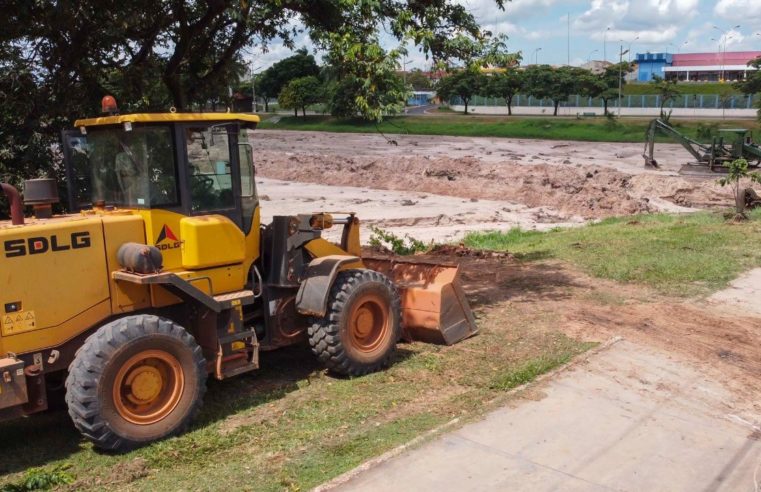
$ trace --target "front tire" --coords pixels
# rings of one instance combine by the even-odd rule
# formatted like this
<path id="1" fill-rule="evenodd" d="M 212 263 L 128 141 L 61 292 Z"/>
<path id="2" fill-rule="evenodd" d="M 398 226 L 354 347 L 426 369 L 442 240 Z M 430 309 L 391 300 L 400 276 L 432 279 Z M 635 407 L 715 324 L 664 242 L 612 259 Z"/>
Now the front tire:
<path id="1" fill-rule="evenodd" d="M 373 372 L 387 365 L 395 351 L 397 342 L 401 334 L 401 304 L 399 296 L 391 281 L 384 275 L 371 270 L 347 270 L 338 274 L 331 289 L 326 316 L 322 318 L 313 318 L 309 331 L 309 340 L 313 353 L 327 366 L 330 371 L 341 375 L 359 376 Z"/>
<path id="2" fill-rule="evenodd" d="M 66 402 L 75 427 L 97 447 L 109 450 L 129 449 L 183 432 L 200 409 L 206 388 L 206 363 L 200 347 L 186 330 L 171 320 L 151 315 L 137 315 L 118 319 L 105 325 L 87 339 L 71 364 L 66 382 Z"/>

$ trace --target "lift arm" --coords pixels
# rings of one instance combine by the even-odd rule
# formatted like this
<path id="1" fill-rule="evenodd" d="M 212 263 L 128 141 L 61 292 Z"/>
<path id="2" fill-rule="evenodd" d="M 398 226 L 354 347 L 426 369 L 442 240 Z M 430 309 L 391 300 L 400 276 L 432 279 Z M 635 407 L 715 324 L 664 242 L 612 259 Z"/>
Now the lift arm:
<path id="1" fill-rule="evenodd" d="M 654 148 L 656 133 L 659 129 L 663 133 L 671 137 L 680 144 L 698 161 L 705 161 L 704 155 L 709 152 L 710 148 L 685 136 L 669 125 L 660 119 L 655 119 L 650 124 L 646 133 L 646 141 L 643 155 L 646 167 L 658 167 L 657 161 L 654 158 Z"/>

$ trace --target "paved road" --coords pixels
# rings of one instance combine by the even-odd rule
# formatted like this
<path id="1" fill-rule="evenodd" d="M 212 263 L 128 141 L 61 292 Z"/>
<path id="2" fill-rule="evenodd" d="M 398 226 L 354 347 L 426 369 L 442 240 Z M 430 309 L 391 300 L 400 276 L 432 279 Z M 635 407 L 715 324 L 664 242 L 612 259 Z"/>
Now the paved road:
<path id="1" fill-rule="evenodd" d="M 412 106 L 405 109 L 405 115 L 424 115 L 428 111 L 436 109 L 438 105 L 423 105 L 419 106 Z"/>
<path id="2" fill-rule="evenodd" d="M 761 433 L 735 416 L 725 402 L 731 400 L 719 383 L 708 380 L 692 368 L 661 353 L 622 340 L 550 382 L 542 390 L 547 396 L 536 401 L 520 402 L 517 407 L 499 409 L 480 422 L 471 424 L 414 450 L 407 452 L 356 477 L 338 489 L 349 491 L 474 491 L 643 490 L 693 491 L 698 490 L 755 491 L 754 472 L 759 473 L 755 480 L 761 480 Z"/>

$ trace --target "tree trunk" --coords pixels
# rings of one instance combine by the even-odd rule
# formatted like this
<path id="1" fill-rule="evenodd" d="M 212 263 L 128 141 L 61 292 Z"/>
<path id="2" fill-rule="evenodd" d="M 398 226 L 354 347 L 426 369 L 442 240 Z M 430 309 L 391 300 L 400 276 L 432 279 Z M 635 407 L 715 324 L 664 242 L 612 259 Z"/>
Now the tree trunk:
<path id="1" fill-rule="evenodd" d="M 607 98 L 603 98 L 604 106 L 604 116 L 607 116 L 608 114 L 608 100 Z"/>
<path id="2" fill-rule="evenodd" d="M 294 113 L 296 118 L 298 117 L 298 107 L 295 107 L 294 109 Z"/>
<path id="3" fill-rule="evenodd" d="M 463 100 L 464 104 L 464 114 L 468 115 L 468 104 L 469 100 L 467 99 L 465 99 Z"/>
<path id="4" fill-rule="evenodd" d="M 174 107 L 180 111 L 186 109 L 187 103 L 184 90 L 178 76 L 169 75 L 163 78 L 164 83 L 168 90 L 172 98 Z"/>
<path id="5" fill-rule="evenodd" d="M 558 114 L 559 102 L 561 101 L 554 101 L 554 112 L 553 116 L 557 116 Z"/>
<path id="6" fill-rule="evenodd" d="M 512 96 L 506 98 L 506 102 L 509 116 L 512 116 L 511 103 L 512 105 Z"/>
<path id="7" fill-rule="evenodd" d="M 306 117 L 305 106 L 303 106 L 302 109 L 302 113 L 303 117 Z"/>
<path id="8" fill-rule="evenodd" d="M 266 97 L 264 97 L 265 112 L 269 112 L 268 105 L 268 98 Z"/>

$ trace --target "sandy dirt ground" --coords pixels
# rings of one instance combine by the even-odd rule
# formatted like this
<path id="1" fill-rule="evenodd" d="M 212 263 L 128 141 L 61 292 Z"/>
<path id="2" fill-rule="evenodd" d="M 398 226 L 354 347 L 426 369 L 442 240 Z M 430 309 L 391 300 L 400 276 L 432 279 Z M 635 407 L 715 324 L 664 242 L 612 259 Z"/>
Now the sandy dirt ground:
<path id="1" fill-rule="evenodd" d="M 686 210 L 727 205 L 727 192 L 710 180 L 685 179 L 673 173 L 686 158 L 678 146 L 659 145 L 660 159 L 667 171 L 643 171 L 640 145 L 443 137 L 395 136 L 398 145 L 389 145 L 381 135 L 262 131 L 256 140 L 259 191 L 266 214 L 355 209 L 366 223 L 409 231 L 442 230 L 423 237 L 457 237 L 457 233 L 477 227 L 500 229 L 515 225 L 546 228 L 558 225 L 576 225 L 587 219 L 657 210 Z M 563 330 L 583 338 L 623 333 L 702 360 L 710 355 L 731 367 L 744 366 L 753 377 L 736 379 L 756 392 L 761 390 L 761 319 L 753 306 L 754 292 L 761 289 L 761 274 L 751 273 L 709 300 L 693 301 L 653 298 L 642 289 L 594 280 L 547 265 L 523 265 L 515 262 L 503 267 L 474 263 L 464 271 L 470 297 L 476 302 L 494 303 L 493 296 L 540 305 L 549 312 L 564 314 Z M 566 303 L 560 286 L 581 287 L 594 302 L 571 296 Z M 746 306 L 738 310 L 726 308 L 730 298 Z M 456 258 L 459 262 L 480 261 L 468 258 Z"/>
<path id="2" fill-rule="evenodd" d="M 262 221 L 267 224 L 273 215 L 291 215 L 321 211 L 356 212 L 362 221 L 361 241 L 366 244 L 371 234 L 370 226 L 375 226 L 402 236 L 407 235 L 426 242 L 451 242 L 462 238 L 467 232 L 489 230 L 505 230 L 516 226 L 526 229 L 544 230 L 554 227 L 567 227 L 585 224 L 584 217 L 559 214 L 549 207 L 531 207 L 507 201 L 467 199 L 426 193 L 384 190 L 343 186 L 339 187 L 307 183 L 298 183 L 259 177 L 257 185 L 262 203 Z M 340 231 L 326 231 L 326 238 L 333 240 L 340 238 Z"/>
<path id="3" fill-rule="evenodd" d="M 421 136 L 394 136 L 397 145 L 390 144 L 380 135 L 269 131 L 261 131 L 252 141 L 255 146 L 258 173 L 263 177 L 333 186 L 350 186 L 399 191 L 413 191 L 469 199 L 502 201 L 534 208 L 542 207 L 560 222 L 572 222 L 575 216 L 591 219 L 656 211 L 683 211 L 728 205 L 728 191 L 717 185 L 715 180 L 680 177 L 675 173 L 688 157 L 681 147 L 670 145 L 658 146 L 658 158 L 663 171 L 644 170 L 641 144 L 619 144 Z M 441 211 L 446 215 L 457 208 L 454 204 Z"/>

